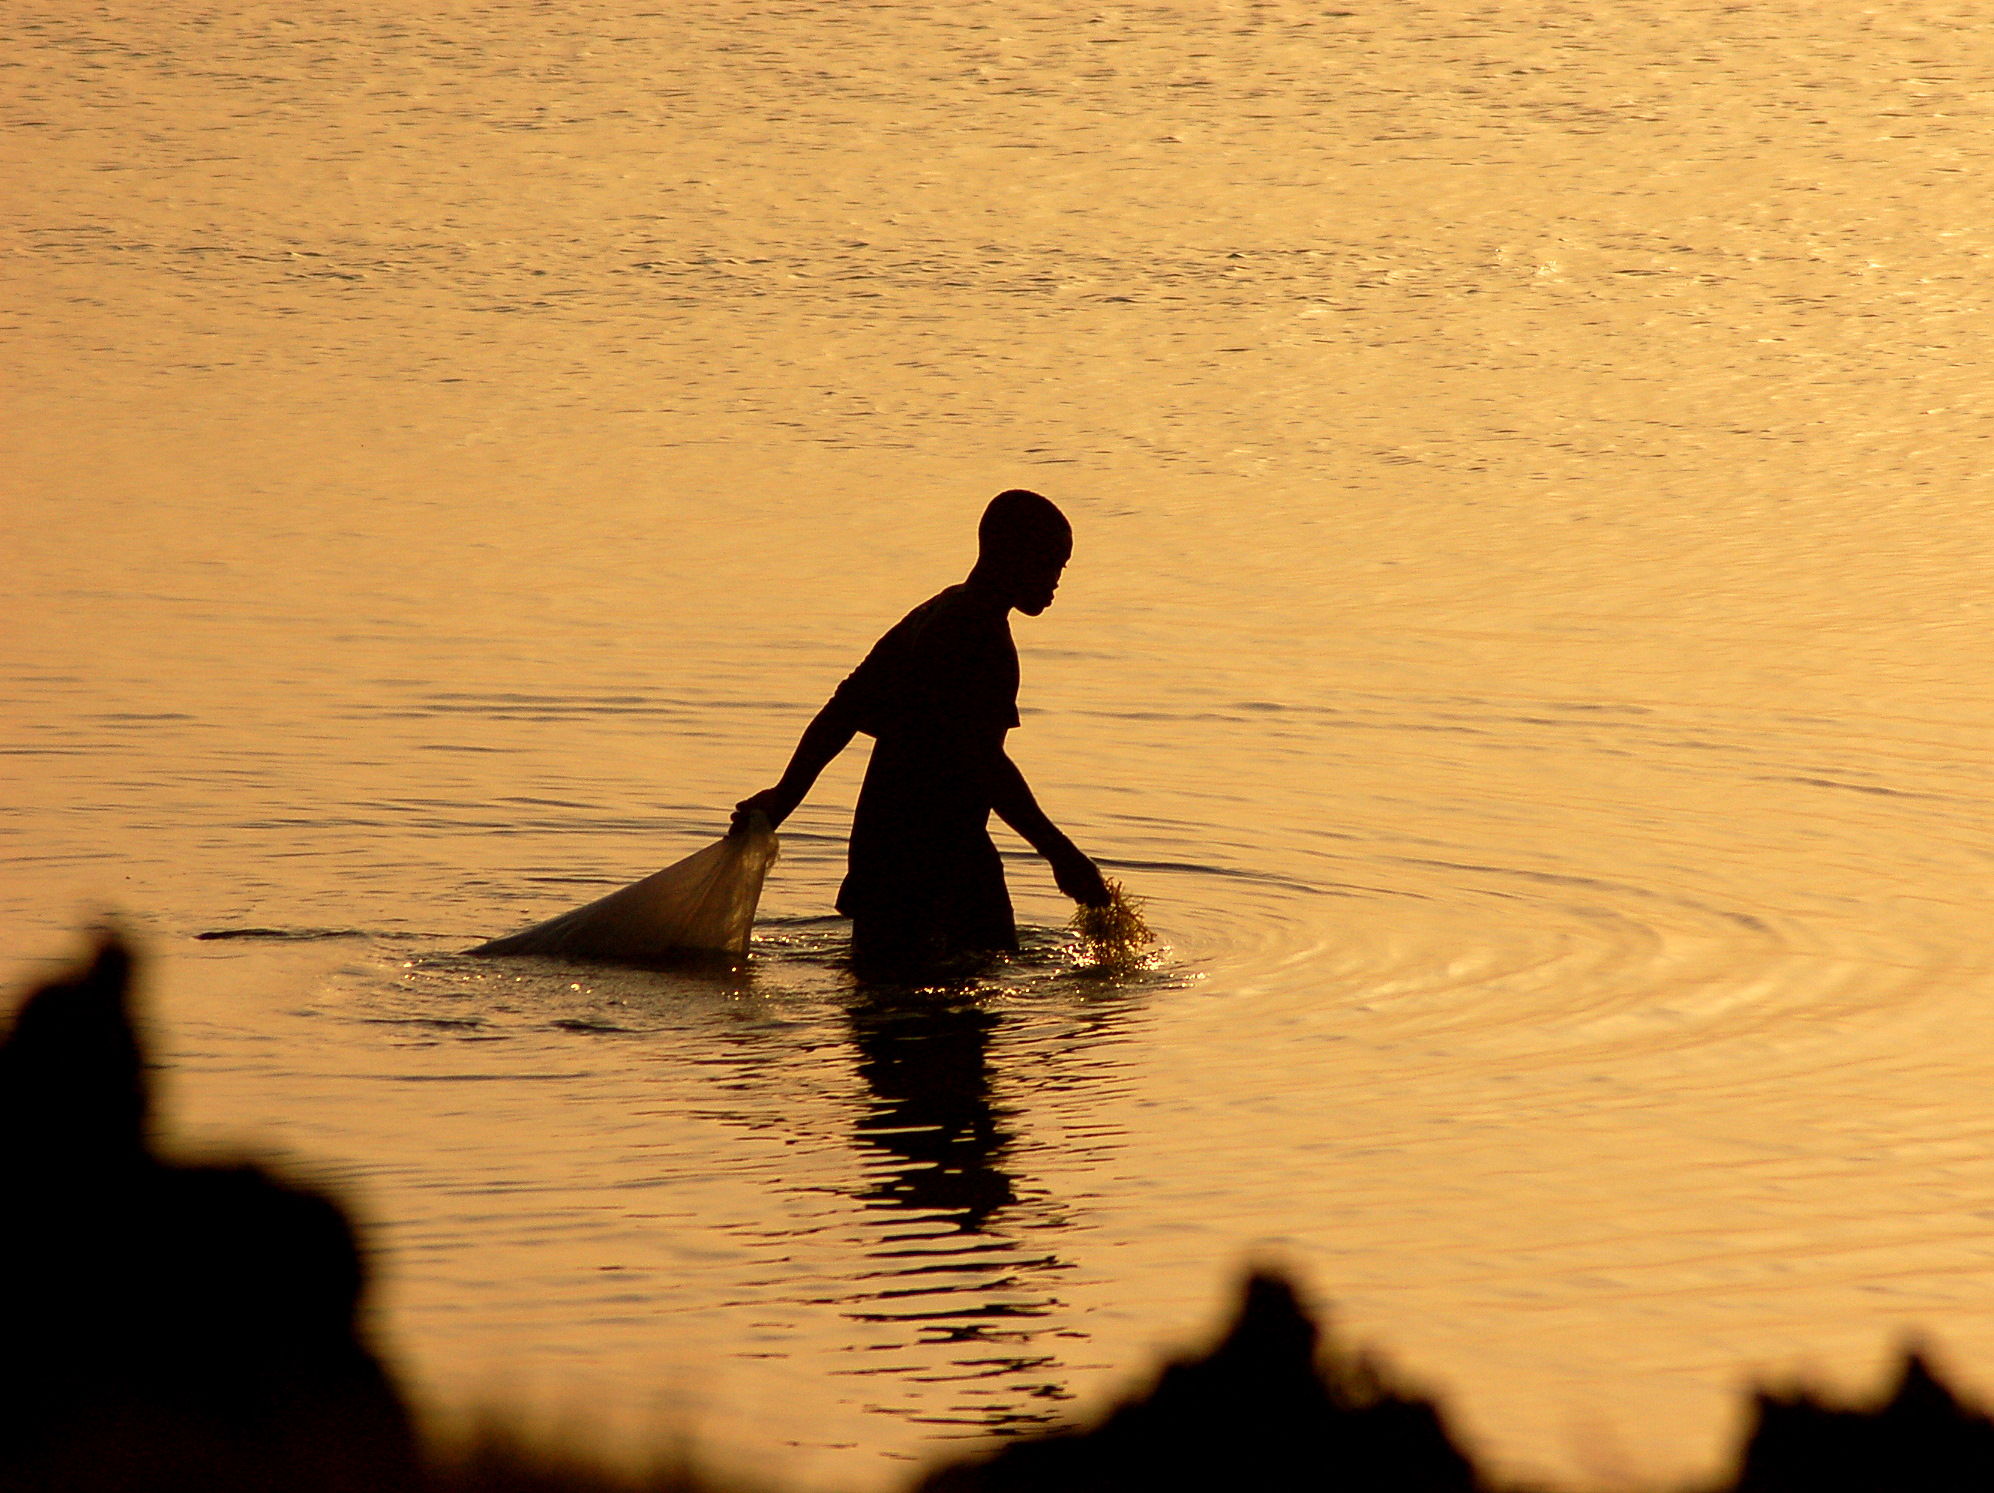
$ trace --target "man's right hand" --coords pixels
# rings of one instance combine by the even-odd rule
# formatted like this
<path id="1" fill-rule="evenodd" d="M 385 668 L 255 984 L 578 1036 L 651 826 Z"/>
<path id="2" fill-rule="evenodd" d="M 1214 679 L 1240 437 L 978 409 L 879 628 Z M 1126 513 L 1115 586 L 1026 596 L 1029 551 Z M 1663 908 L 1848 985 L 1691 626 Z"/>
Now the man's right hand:
<path id="1" fill-rule="evenodd" d="M 746 798 L 737 804 L 730 825 L 730 833 L 745 829 L 750 815 L 758 811 L 766 817 L 772 829 L 779 826 L 793 811 L 802 796 L 788 792 L 780 784 Z"/>

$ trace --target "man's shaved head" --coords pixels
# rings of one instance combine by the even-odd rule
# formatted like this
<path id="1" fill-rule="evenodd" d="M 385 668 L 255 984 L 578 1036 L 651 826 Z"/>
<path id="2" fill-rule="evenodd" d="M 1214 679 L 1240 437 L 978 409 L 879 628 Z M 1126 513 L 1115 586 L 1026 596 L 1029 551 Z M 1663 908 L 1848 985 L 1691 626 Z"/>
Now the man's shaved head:
<path id="1" fill-rule="evenodd" d="M 978 534 L 981 561 L 1002 564 L 1057 558 L 1062 561 L 1071 554 L 1073 538 L 1071 525 L 1057 507 L 1042 495 L 1021 488 L 1003 491 L 988 504 L 980 521 Z"/>
<path id="2" fill-rule="evenodd" d="M 1041 494 L 1015 488 L 1001 493 L 989 503 L 979 523 L 979 557 L 969 580 L 1008 605 L 1035 617 L 1051 604 L 1062 571 L 1072 552 L 1072 527 L 1059 509 Z"/>

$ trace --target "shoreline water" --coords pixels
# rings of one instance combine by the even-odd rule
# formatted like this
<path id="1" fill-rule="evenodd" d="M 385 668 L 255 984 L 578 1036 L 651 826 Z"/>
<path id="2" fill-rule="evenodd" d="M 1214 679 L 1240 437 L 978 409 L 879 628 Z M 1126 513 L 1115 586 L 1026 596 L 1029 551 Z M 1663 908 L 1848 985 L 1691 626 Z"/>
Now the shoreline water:
<path id="1" fill-rule="evenodd" d="M 15 1296 L 12 1360 L 0 1406 L 0 1487 L 67 1493 L 416 1490 L 684 1490 L 733 1486 L 682 1447 L 633 1479 L 574 1441 L 530 1441 L 495 1416 L 457 1446 L 424 1436 L 369 1343 L 366 1259 L 340 1206 L 253 1163 L 177 1162 L 154 1148 L 149 1044 L 131 1014 L 131 947 L 108 934 L 86 964 L 25 993 L 0 1044 L 0 1123 L 9 1159 L 0 1172 L 16 1220 L 0 1250 Z M 1549 1493 L 1492 1475 L 1449 1427 L 1445 1411 L 1374 1354 L 1328 1339 L 1288 1278 L 1264 1267 L 1247 1273 L 1233 1320 L 1204 1353 L 1177 1360 L 1103 1414 L 1048 1425 L 959 1458 L 938 1458 L 909 1485 L 919 1493 L 1081 1493 L 1112 1488 L 1270 1488 L 1322 1482 L 1362 1493 Z M 1707 1493 L 1947 1493 L 1994 1477 L 1994 1420 L 1955 1394 L 1920 1349 L 1907 1349 L 1893 1384 L 1864 1403 L 1838 1405 L 1802 1389 L 1756 1394 L 1733 1474 Z"/>

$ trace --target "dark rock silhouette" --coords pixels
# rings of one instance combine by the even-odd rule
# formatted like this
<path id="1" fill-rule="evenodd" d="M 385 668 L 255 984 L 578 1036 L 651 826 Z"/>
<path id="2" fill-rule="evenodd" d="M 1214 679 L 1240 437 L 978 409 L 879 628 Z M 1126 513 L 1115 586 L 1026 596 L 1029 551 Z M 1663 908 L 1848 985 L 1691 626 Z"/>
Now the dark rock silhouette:
<path id="1" fill-rule="evenodd" d="M 1375 1361 L 1335 1348 L 1319 1357 L 1319 1330 L 1285 1278 L 1261 1271 L 1248 1277 L 1238 1315 L 1221 1341 L 1205 1357 L 1169 1365 L 1146 1396 L 1115 1409 L 1093 1427 L 1010 1444 L 985 1461 L 944 1468 L 921 1483 L 919 1493 L 1104 1493 L 1112 1490 L 1321 1488 L 1366 1493 L 1469 1493 L 1481 1484 L 1431 1402 L 1397 1387 Z"/>
<path id="2" fill-rule="evenodd" d="M 132 957 L 115 935 L 103 936 L 88 966 L 31 994 L 0 1048 L 0 1190 L 7 1223 L 0 1230 L 0 1276 L 6 1290 L 4 1353 L 0 1353 L 0 1489 L 193 1491 L 202 1489 L 370 1490 L 407 1484 L 415 1468 L 414 1443 L 401 1399 L 357 1328 L 364 1264 L 343 1211 L 332 1201 L 248 1165 L 176 1165 L 153 1154 L 148 1131 L 149 1094 L 144 1057 L 128 1004 Z"/>
<path id="3" fill-rule="evenodd" d="M 1754 1420 L 1731 1493 L 1958 1493 L 1994 1489 L 1994 1424 L 1983 1412 L 1963 1404 L 1933 1371 L 1922 1350 L 1908 1349 L 1895 1388 L 1870 1407 L 1835 1407 L 1805 1392 L 1755 1395 Z"/>

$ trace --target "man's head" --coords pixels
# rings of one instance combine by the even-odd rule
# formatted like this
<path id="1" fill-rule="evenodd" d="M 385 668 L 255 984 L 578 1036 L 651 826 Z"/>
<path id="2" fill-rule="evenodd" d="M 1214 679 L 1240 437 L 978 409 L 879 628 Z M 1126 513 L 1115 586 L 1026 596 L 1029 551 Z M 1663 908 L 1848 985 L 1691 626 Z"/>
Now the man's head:
<path id="1" fill-rule="evenodd" d="M 997 592 L 1006 603 L 1029 615 L 1038 615 L 1051 604 L 1061 572 L 1072 553 L 1072 526 L 1056 506 L 1040 494 L 1017 488 L 1000 493 L 986 508 L 979 524 L 979 556 L 973 577 Z"/>

